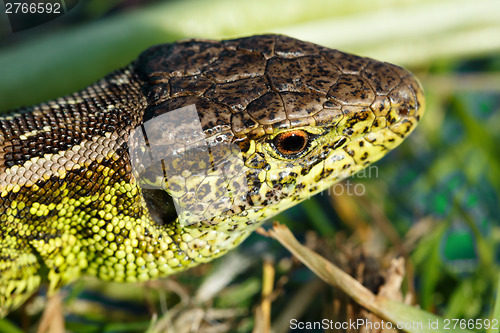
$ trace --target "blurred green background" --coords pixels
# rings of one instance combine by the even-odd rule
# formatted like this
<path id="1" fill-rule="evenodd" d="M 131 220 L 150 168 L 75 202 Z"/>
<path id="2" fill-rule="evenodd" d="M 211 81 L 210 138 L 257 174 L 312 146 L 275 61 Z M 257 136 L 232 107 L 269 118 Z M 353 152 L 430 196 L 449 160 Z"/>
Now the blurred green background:
<path id="1" fill-rule="evenodd" d="M 82 1 L 66 15 L 43 25 L 13 34 L 4 14 L 0 18 L 0 110 L 33 104 L 78 90 L 131 61 L 148 46 L 186 38 L 227 38 L 264 33 L 280 33 L 341 50 L 390 62 L 409 68 L 420 78 L 426 92 L 427 111 L 418 128 L 401 146 L 378 163 L 371 173 L 355 176 L 336 189 L 336 196 L 319 195 L 273 219 L 285 222 L 299 239 L 333 260 L 338 260 L 337 251 L 353 256 L 359 248 L 363 258 L 374 258 L 380 270 L 387 268 L 389 258 L 400 255 L 407 259 L 407 276 L 403 289 L 424 310 L 449 318 L 491 318 L 498 295 L 500 249 L 500 0 L 373 0 L 330 1 L 269 0 L 109 1 Z M 76 332 L 159 332 L 166 326 L 173 332 L 187 332 L 201 314 L 200 332 L 251 332 L 257 318 L 252 312 L 261 300 L 263 262 L 273 262 L 276 278 L 271 320 L 274 332 L 288 332 L 288 319 L 319 320 L 333 316 L 334 290 L 318 282 L 313 274 L 297 263 L 276 242 L 255 234 L 237 250 L 220 260 L 160 282 L 130 286 L 103 284 L 90 278 L 65 289 L 65 313 L 68 330 Z M 44 303 L 43 291 L 31 304 L 0 321 L 0 331 L 13 332 L 33 329 Z M 348 184 L 360 184 L 361 194 L 347 195 Z M 298 302 L 302 307 L 291 307 Z"/>

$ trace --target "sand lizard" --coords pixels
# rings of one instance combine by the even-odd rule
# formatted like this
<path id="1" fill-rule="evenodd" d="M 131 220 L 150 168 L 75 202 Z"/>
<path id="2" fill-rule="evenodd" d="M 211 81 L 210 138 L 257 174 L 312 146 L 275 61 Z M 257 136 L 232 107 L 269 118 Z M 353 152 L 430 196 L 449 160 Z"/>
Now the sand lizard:
<path id="1" fill-rule="evenodd" d="M 218 257 L 239 244 L 265 220 L 311 196 L 379 159 L 396 146 L 414 129 L 424 110 L 423 91 L 413 75 L 398 66 L 361 57 L 280 35 L 263 35 L 225 41 L 191 40 L 155 46 L 142 53 L 136 61 L 77 93 L 33 106 L 11 111 L 0 118 L 0 315 L 4 316 L 27 299 L 44 280 L 49 283 L 49 295 L 85 273 L 105 280 L 128 282 L 143 281 L 169 275 Z"/>

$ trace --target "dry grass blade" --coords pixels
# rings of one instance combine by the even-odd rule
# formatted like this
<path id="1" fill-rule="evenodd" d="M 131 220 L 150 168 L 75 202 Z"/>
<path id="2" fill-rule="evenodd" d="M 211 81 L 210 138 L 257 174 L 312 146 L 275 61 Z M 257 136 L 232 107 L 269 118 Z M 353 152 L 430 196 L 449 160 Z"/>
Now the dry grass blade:
<path id="1" fill-rule="evenodd" d="M 416 308 L 412 307 L 400 302 L 389 299 L 383 296 L 374 294 L 355 279 L 330 262 L 313 251 L 300 244 L 287 227 L 283 225 L 275 224 L 273 229 L 268 232 L 269 235 L 278 241 L 319 277 L 329 284 L 340 289 L 356 302 L 371 312 L 385 320 L 392 322 L 394 325 L 399 324 L 403 325 L 400 330 L 410 333 L 420 333 L 432 331 L 436 333 L 450 332 L 444 329 L 445 322 L 441 318 Z M 473 333 L 468 330 L 460 330 L 454 332 L 468 332 Z M 429 327 L 430 323 L 434 326 Z"/>
<path id="2" fill-rule="evenodd" d="M 275 333 L 285 333 L 290 331 L 290 318 L 299 318 L 303 315 L 319 293 L 325 290 L 327 286 L 324 282 L 319 279 L 314 279 L 306 284 L 293 295 L 287 306 L 273 322 L 271 331 Z"/>
<path id="3" fill-rule="evenodd" d="M 61 294 L 56 294 L 48 299 L 48 302 L 42 317 L 40 324 L 38 328 L 37 333 L 61 333 L 65 332 L 64 325 L 64 321 Z"/>
<path id="4" fill-rule="evenodd" d="M 266 333 L 271 331 L 271 309 L 272 297 L 274 286 L 275 273 L 274 264 L 272 260 L 268 259 L 264 261 L 263 273 L 262 300 L 261 304 L 256 308 L 255 315 L 255 326 L 253 332 L 259 332 Z"/>

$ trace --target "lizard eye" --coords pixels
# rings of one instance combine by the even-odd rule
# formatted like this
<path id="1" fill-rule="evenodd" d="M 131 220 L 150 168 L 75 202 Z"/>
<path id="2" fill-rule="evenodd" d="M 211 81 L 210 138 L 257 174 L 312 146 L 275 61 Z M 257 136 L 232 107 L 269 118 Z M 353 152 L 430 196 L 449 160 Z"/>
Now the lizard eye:
<path id="1" fill-rule="evenodd" d="M 275 147 L 279 154 L 285 157 L 293 157 L 298 154 L 304 151 L 308 148 L 309 141 L 309 137 L 308 133 L 302 130 L 295 130 L 291 131 L 285 132 L 279 134 L 274 138 L 273 143 Z"/>

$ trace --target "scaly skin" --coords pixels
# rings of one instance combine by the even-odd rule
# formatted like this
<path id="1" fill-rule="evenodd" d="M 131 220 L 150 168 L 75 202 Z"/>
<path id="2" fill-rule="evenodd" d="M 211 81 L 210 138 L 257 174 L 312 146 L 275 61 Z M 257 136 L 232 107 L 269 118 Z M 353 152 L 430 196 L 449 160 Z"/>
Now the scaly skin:
<path id="1" fill-rule="evenodd" d="M 5 315 L 23 302 L 46 280 L 51 294 L 86 273 L 105 280 L 125 282 L 143 281 L 169 275 L 218 257 L 235 247 L 267 219 L 362 169 L 396 147 L 415 127 L 423 112 L 424 98 L 419 84 L 410 73 L 397 66 L 351 55 L 283 36 L 266 35 L 226 41 L 186 41 L 150 48 L 128 67 L 73 95 L 11 112 L 0 119 L 0 316 Z"/>

